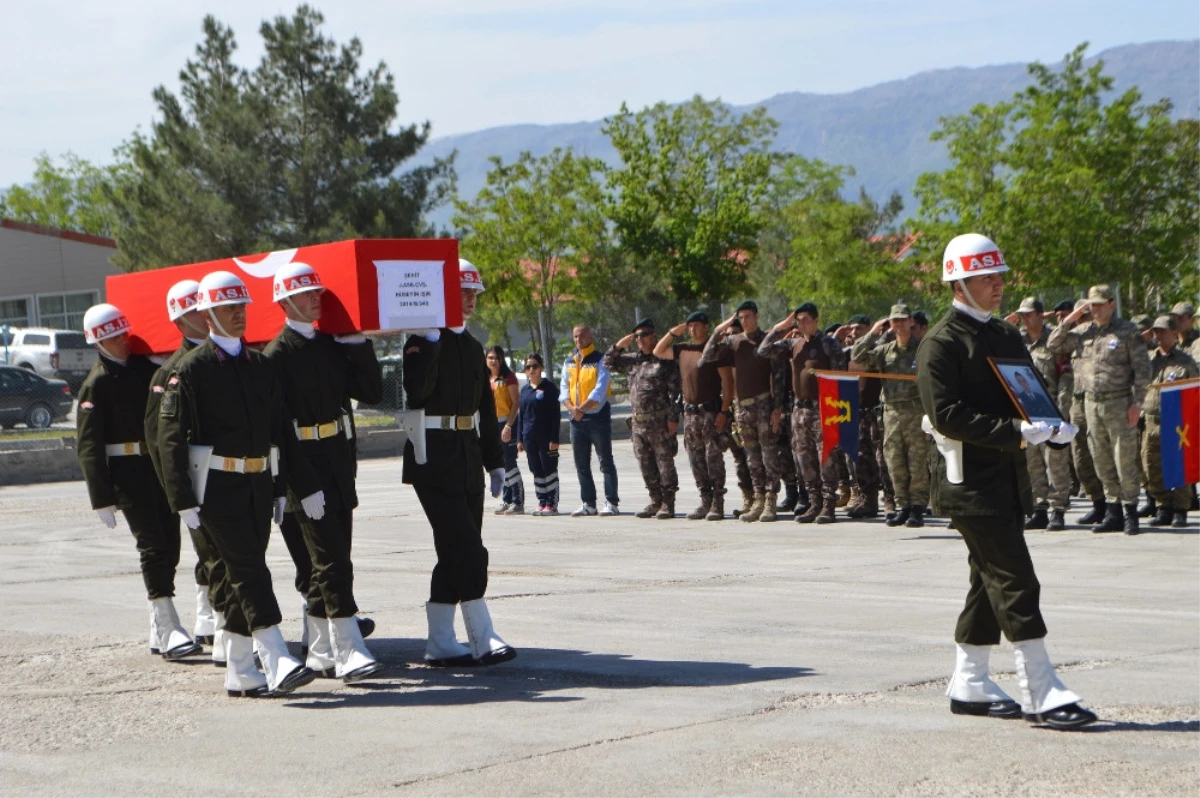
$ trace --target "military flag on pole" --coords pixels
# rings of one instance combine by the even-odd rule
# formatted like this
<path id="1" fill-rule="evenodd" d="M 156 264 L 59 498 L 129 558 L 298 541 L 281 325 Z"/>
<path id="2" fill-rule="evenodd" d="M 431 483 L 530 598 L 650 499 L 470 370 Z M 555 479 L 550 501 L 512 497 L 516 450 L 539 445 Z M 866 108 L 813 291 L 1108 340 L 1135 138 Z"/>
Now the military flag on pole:
<path id="1" fill-rule="evenodd" d="M 1167 490 L 1200 481 L 1200 384 L 1193 383 L 1189 385 L 1161 388 L 1160 404 L 1162 469 L 1164 486 Z"/>
<path id="2" fill-rule="evenodd" d="M 817 373 L 818 379 L 819 415 L 822 438 L 821 463 L 825 462 L 834 448 L 841 447 L 856 464 L 859 457 L 859 375 L 853 373 L 835 376 L 827 373 Z"/>

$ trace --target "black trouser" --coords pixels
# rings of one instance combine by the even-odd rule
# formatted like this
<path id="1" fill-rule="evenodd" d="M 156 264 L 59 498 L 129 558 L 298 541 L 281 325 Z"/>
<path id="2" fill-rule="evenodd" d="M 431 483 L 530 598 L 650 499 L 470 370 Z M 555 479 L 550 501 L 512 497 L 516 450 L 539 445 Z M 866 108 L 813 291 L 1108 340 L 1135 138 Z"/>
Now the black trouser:
<path id="1" fill-rule="evenodd" d="M 265 561 L 272 515 L 272 479 L 270 474 L 246 475 L 213 471 L 208 476 L 208 483 L 200 513 L 210 540 L 224 566 L 221 581 L 213 595 L 224 596 L 226 605 L 216 607 L 225 614 L 227 631 L 244 636 L 280 623 L 281 614 L 272 586 L 272 577 Z"/>
<path id="2" fill-rule="evenodd" d="M 188 530 L 197 558 L 194 568 L 194 575 L 195 583 L 200 586 L 210 586 L 210 563 L 214 556 L 209 549 L 209 544 L 202 530 L 200 529 L 193 530 L 189 528 Z M 175 521 L 178 525 L 178 515 Z"/>
<path id="3" fill-rule="evenodd" d="M 298 526 L 302 533 L 302 545 L 306 547 L 305 559 L 311 563 L 306 596 L 309 615 L 319 618 L 342 618 L 354 616 L 358 610 L 353 594 L 353 572 L 351 559 L 352 511 L 344 503 L 338 490 L 334 487 L 324 490 L 325 512 L 319 521 L 312 520 L 302 511 L 285 514 L 285 521 Z M 293 559 L 297 565 L 297 588 L 300 588 L 300 563 L 293 551 Z"/>
<path id="4" fill-rule="evenodd" d="M 438 560 L 432 572 L 430 602 L 452 604 L 482 598 L 487 588 L 488 550 L 483 546 L 481 533 L 484 499 L 483 493 L 452 492 L 441 487 L 420 485 L 414 486 L 433 531 L 434 543 Z"/>
<path id="5" fill-rule="evenodd" d="M 1006 519 L 989 516 L 951 516 L 952 523 L 962 536 L 969 552 L 970 584 L 964 608 L 958 619 L 955 635 L 956 643 L 982 646 L 999 644 L 1001 632 L 1011 642 L 1046 637 L 1046 628 L 1039 608 L 1040 588 L 1024 536 L 1022 515 Z"/>
<path id="6" fill-rule="evenodd" d="M 523 441 L 529 468 L 533 476 L 536 496 L 539 507 L 546 506 L 557 508 L 559 501 L 559 483 L 558 474 L 559 450 L 549 450 L 549 441 L 530 438 Z"/>
<path id="7" fill-rule="evenodd" d="M 299 520 L 299 516 L 304 514 L 300 512 L 286 512 L 280 528 L 285 543 L 295 567 L 295 576 L 294 583 L 297 591 L 308 599 L 312 586 L 311 576 L 313 569 L 312 561 Z"/>
<path id="8" fill-rule="evenodd" d="M 181 545 L 178 516 L 172 513 L 166 499 L 152 471 L 149 471 L 149 479 L 123 479 L 116 486 L 117 504 L 131 529 L 139 554 L 141 571 L 149 599 L 173 597 L 175 573 L 179 562 Z"/>

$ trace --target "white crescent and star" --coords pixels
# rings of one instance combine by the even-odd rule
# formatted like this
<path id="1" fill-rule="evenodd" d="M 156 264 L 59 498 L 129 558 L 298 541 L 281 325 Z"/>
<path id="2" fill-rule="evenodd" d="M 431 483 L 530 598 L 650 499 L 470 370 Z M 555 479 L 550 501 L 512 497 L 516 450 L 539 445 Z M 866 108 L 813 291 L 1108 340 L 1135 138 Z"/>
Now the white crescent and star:
<path id="1" fill-rule="evenodd" d="M 299 249 L 297 248 L 272 252 L 258 262 L 247 262 L 239 258 L 232 258 L 235 265 L 250 276 L 261 279 L 270 279 L 274 277 L 278 269 L 292 262 Z"/>

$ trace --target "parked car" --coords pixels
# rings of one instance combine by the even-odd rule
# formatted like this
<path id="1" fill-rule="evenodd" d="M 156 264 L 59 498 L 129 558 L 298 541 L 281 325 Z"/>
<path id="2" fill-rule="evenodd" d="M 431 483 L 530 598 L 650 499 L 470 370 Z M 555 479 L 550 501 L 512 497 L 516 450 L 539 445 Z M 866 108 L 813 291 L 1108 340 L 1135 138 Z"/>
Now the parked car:
<path id="1" fill-rule="evenodd" d="M 46 378 L 64 380 L 71 386 L 72 390 L 78 390 L 97 361 L 98 354 L 86 341 L 84 333 L 78 331 L 43 328 L 11 328 L 9 332 L 10 340 L 7 349 L 7 365 L 28 369 Z M 6 351 L 0 347 L 0 363 Z"/>
<path id="2" fill-rule="evenodd" d="M 11 366 L 0 366 L 0 425 L 5 429 L 10 429 L 20 422 L 31 428 L 46 428 L 56 421 L 65 420 L 73 408 L 74 398 L 67 383 L 62 380 L 45 378 L 30 370 Z"/>

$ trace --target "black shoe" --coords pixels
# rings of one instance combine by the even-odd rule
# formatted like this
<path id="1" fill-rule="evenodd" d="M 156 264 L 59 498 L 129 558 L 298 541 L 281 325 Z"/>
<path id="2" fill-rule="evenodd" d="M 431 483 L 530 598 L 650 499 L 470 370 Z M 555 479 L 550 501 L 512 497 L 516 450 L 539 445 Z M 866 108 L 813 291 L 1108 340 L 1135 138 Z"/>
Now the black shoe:
<path id="1" fill-rule="evenodd" d="M 1174 519 L 1171 524 L 1172 528 L 1183 528 L 1187 527 L 1187 510 L 1177 510 L 1174 514 Z"/>
<path id="2" fill-rule="evenodd" d="M 1124 531 L 1126 535 L 1136 535 L 1140 534 L 1139 521 L 1136 503 L 1132 503 L 1124 505 L 1125 514 L 1124 521 Z"/>
<path id="3" fill-rule="evenodd" d="M 913 505 L 910 509 L 909 516 L 904 525 L 909 528 L 919 528 L 924 526 L 924 519 L 925 507 Z"/>
<path id="4" fill-rule="evenodd" d="M 342 681 L 347 684 L 359 682 L 378 674 L 386 670 L 386 665 L 380 662 L 375 661 L 347 673 L 342 677 Z"/>
<path id="5" fill-rule="evenodd" d="M 189 656 L 203 653 L 202 646 L 194 642 L 190 642 L 176 647 L 162 653 L 162 658 L 169 661 L 176 661 Z"/>
<path id="6" fill-rule="evenodd" d="M 369 617 L 356 617 L 357 623 L 359 628 L 360 634 L 363 638 L 368 638 L 375 631 L 376 625 L 373 619 Z"/>
<path id="7" fill-rule="evenodd" d="M 265 693 L 266 697 L 276 697 L 285 695 L 302 686 L 309 684 L 315 680 L 317 675 L 314 671 L 304 666 L 300 666 L 287 675 L 274 690 L 269 690 Z"/>
<path id="8" fill-rule="evenodd" d="M 1049 522 L 1048 515 L 1046 507 L 1037 507 L 1034 512 L 1025 523 L 1024 528 L 1027 530 L 1042 530 L 1047 529 Z"/>
<path id="9" fill-rule="evenodd" d="M 1107 504 L 1105 514 L 1101 522 L 1091 530 L 1095 533 L 1119 532 L 1124 530 L 1124 515 L 1120 504 L 1115 502 Z"/>
<path id="10" fill-rule="evenodd" d="M 1148 496 L 1146 503 L 1137 509 L 1137 517 L 1142 518 L 1150 517 L 1156 515 L 1157 510 L 1156 499 L 1152 496 Z"/>
<path id="11" fill-rule="evenodd" d="M 1171 509 L 1163 506 L 1158 506 L 1156 516 L 1149 521 L 1149 526 L 1158 527 L 1168 526 L 1172 523 L 1175 512 Z"/>
<path id="12" fill-rule="evenodd" d="M 991 702 L 987 701 L 974 702 L 951 699 L 950 704 L 952 714 L 978 716 L 983 716 L 1006 719 L 1021 719 L 1022 713 L 1020 705 L 1016 702 L 1011 700 L 995 701 Z"/>
<path id="13" fill-rule="evenodd" d="M 1049 531 L 1061 531 L 1065 529 L 1065 514 L 1063 510 L 1051 510 L 1046 528 Z"/>
<path id="14" fill-rule="evenodd" d="M 490 666 L 509 661 L 517 657 L 517 650 L 509 646 L 504 646 L 499 649 L 494 650 L 474 660 L 475 664 L 482 666 Z"/>
<path id="15" fill-rule="evenodd" d="M 243 690 L 227 690 L 228 697 L 240 697 L 255 698 L 267 696 L 268 691 L 266 686 L 257 687 Z"/>
<path id="16" fill-rule="evenodd" d="M 796 485 L 785 485 L 785 495 L 782 501 L 776 507 L 777 513 L 788 513 L 794 510 L 799 499 L 799 493 Z"/>
<path id="17" fill-rule="evenodd" d="M 440 659 L 424 659 L 425 666 L 440 668 L 471 667 L 476 666 L 476 662 L 470 654 L 465 654 L 458 657 L 452 657 Z"/>
<path id="18" fill-rule="evenodd" d="M 900 510 L 894 515 L 890 517 L 886 520 L 886 524 L 891 527 L 894 527 L 904 525 L 908 520 L 912 511 L 908 506 Z"/>
<path id="19" fill-rule="evenodd" d="M 1024 719 L 1030 723 L 1047 725 L 1054 729 L 1065 730 L 1076 729 L 1094 722 L 1099 719 L 1094 713 L 1081 707 L 1077 703 L 1072 703 L 1044 713 L 1030 714 L 1024 714 Z"/>
<path id="20" fill-rule="evenodd" d="M 1093 500 L 1093 510 L 1080 518 L 1078 523 L 1082 525 L 1094 525 L 1100 523 L 1104 518 L 1107 504 L 1102 498 L 1101 500 Z"/>

